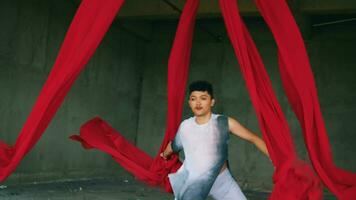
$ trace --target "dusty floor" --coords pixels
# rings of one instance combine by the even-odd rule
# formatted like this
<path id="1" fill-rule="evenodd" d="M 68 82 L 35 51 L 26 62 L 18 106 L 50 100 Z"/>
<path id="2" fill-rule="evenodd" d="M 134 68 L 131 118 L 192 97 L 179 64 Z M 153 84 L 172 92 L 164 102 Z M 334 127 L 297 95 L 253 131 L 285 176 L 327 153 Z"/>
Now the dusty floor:
<path id="1" fill-rule="evenodd" d="M 24 199 L 29 200 L 158 200 L 172 200 L 173 196 L 158 189 L 147 186 L 134 180 L 118 180 L 99 179 L 95 180 L 71 181 L 65 182 L 47 183 L 10 186 L 0 185 L 0 200 L 20 200 Z M 248 191 L 243 191 L 249 200 L 260 200 L 267 199 L 268 193 Z M 334 200 L 334 197 L 329 196 L 324 199 L 327 200 Z"/>

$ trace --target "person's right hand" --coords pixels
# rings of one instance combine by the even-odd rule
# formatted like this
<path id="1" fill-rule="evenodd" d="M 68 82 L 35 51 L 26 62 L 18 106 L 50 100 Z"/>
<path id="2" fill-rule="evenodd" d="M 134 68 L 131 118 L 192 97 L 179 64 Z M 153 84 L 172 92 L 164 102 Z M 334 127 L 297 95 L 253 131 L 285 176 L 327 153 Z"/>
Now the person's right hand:
<path id="1" fill-rule="evenodd" d="M 170 156 L 165 154 L 165 152 L 162 152 L 160 155 L 162 158 L 166 160 L 169 159 Z"/>

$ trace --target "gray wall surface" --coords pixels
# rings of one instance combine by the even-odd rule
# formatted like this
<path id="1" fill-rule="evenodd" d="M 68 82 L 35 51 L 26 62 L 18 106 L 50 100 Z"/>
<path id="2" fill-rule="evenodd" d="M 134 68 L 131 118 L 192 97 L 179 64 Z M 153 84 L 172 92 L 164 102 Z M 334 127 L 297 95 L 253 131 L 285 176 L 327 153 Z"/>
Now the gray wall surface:
<path id="1" fill-rule="evenodd" d="M 130 176 L 109 156 L 101 152 L 84 150 L 81 145 L 68 139 L 70 135 L 77 133 L 81 124 L 97 114 L 106 120 L 127 138 L 152 156 L 156 155 L 164 135 L 166 118 L 166 86 L 167 63 L 178 20 L 166 20 L 138 21 L 116 20 L 93 57 L 76 82 L 48 128 L 40 140 L 24 159 L 5 184 L 33 181 L 46 181 L 79 178 L 105 177 L 109 176 L 124 177 Z M 51 69 L 67 29 L 77 7 L 72 1 L 53 1 L 39 0 L 35 3 L 26 1 L 0 1 L 0 8 L 0 102 L 0 139 L 10 144 L 14 143 Z M 335 161 L 338 166 L 356 172 L 355 147 L 355 136 L 353 132 L 356 128 L 354 112 L 356 108 L 355 98 L 356 74 L 354 50 L 356 42 L 356 29 L 355 22 L 306 29 L 305 41 L 316 81 L 321 106 Z M 235 118 L 254 132 L 260 134 L 257 120 L 231 45 L 227 37 L 222 19 L 206 19 L 197 21 L 192 53 L 189 82 L 199 79 L 205 79 L 213 82 L 217 103 L 213 112 L 224 114 Z M 251 144 L 236 137 L 232 137 L 229 152 L 232 172 L 243 188 L 258 190 L 271 190 L 273 169 L 268 159 Z M 282 88 L 277 65 L 276 48 L 273 38 L 264 23 L 257 17 L 246 18 L 246 22 L 261 54 L 278 98 L 289 122 L 298 152 L 302 158 L 308 159 L 299 124 L 289 106 Z M 183 118 L 191 117 L 191 113 L 186 103 Z"/>
<path id="2" fill-rule="evenodd" d="M 313 28 L 313 34 L 309 34 L 305 40 L 319 92 L 320 103 L 329 135 L 335 161 L 338 166 L 352 171 L 356 171 L 356 162 L 354 158 L 355 146 L 355 138 L 353 131 L 356 127 L 352 121 L 356 119 L 353 112 L 356 107 L 354 90 L 356 86 L 355 78 L 356 72 L 355 64 L 354 47 L 356 43 L 356 27 L 349 24 Z M 189 77 L 189 81 L 204 79 L 212 82 L 215 88 L 216 102 L 214 112 L 224 114 L 235 118 L 248 128 L 260 135 L 257 119 L 230 43 L 226 35 L 222 19 L 210 20 L 199 20 L 196 26 Z M 166 85 L 167 61 L 176 25 L 176 21 L 156 22 L 153 27 L 153 40 L 148 48 L 146 59 L 146 66 L 143 77 L 142 97 L 138 129 L 138 145 L 153 156 L 157 153 L 165 129 L 166 111 Z M 272 180 L 273 168 L 268 159 L 251 144 L 233 136 L 230 143 L 229 156 L 232 172 L 242 187 L 260 190 L 270 190 L 272 186 Z M 300 127 L 294 114 L 289 106 L 282 87 L 277 64 L 276 46 L 272 36 L 265 24 L 259 18 L 247 18 L 246 22 L 251 33 L 262 56 L 277 96 L 290 126 L 298 153 L 303 159 L 308 159 Z M 187 103 L 185 103 L 183 119 L 192 116 Z M 216 36 L 221 36 L 222 42 L 216 42 Z M 212 32 L 207 34 L 206 29 Z"/>
<path id="3" fill-rule="evenodd" d="M 40 140 L 22 161 L 16 170 L 5 183 L 15 183 L 31 181 L 56 180 L 78 178 L 87 178 L 107 176 L 126 176 L 127 174 L 110 156 L 98 151 L 90 150 L 84 150 L 79 143 L 68 139 L 70 135 L 79 133 L 79 126 L 96 115 L 100 116 L 107 121 L 131 141 L 135 141 L 137 127 L 140 90 L 141 86 L 141 70 L 144 59 L 145 41 L 121 29 L 120 21 L 115 21 L 99 47 L 85 69 L 74 84 L 64 102 Z M 1 93 L 0 104 L 0 138 L 8 144 L 14 144 L 19 133 L 51 69 L 67 30 L 77 8 L 75 1 L 54 1 L 40 0 L 35 3 L 28 1 L 0 1 L 0 89 Z"/>

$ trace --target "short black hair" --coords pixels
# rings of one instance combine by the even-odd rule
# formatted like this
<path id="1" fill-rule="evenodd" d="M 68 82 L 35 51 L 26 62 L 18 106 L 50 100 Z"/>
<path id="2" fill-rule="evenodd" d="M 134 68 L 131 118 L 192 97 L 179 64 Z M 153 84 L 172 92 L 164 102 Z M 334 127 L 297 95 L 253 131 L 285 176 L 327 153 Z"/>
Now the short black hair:
<path id="1" fill-rule="evenodd" d="M 213 92 L 213 88 L 212 84 L 207 81 L 201 80 L 197 80 L 199 81 L 195 81 L 191 83 L 190 82 L 189 89 L 189 94 L 190 96 L 192 92 L 196 91 L 200 91 L 205 92 L 205 91 L 210 95 L 213 100 L 214 97 Z"/>

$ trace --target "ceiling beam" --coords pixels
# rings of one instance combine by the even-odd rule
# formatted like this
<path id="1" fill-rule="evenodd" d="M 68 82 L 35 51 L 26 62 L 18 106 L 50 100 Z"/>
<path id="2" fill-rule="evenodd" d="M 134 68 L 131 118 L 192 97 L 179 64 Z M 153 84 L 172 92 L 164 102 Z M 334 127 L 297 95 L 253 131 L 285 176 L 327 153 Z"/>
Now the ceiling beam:
<path id="1" fill-rule="evenodd" d="M 168 1 L 178 9 L 182 10 L 184 6 L 185 0 L 127 0 L 124 4 L 118 16 L 120 18 L 130 18 L 153 19 L 157 19 L 178 18 L 180 13 L 165 1 Z M 310 14 L 356 14 L 356 1 L 348 0 L 298 0 L 297 4 L 299 8 L 291 9 L 294 10 L 298 9 L 300 12 Z M 221 15 L 218 0 L 202 0 L 198 12 L 198 18 L 213 18 Z M 260 14 L 252 0 L 238 0 L 241 15 L 246 16 L 257 16 Z M 293 4 L 296 0 L 289 0 L 289 4 Z"/>
<path id="2" fill-rule="evenodd" d="M 165 2 L 165 0 L 127 0 L 123 6 L 119 14 L 119 18 L 138 18 L 157 19 L 178 18 L 181 14 L 169 4 L 171 4 L 180 10 L 183 10 L 185 0 L 166 0 L 170 3 Z M 218 3 L 218 0 L 205 0 L 201 1 L 198 12 L 198 18 L 203 18 L 216 17 L 221 15 L 220 10 Z M 255 5 L 248 0 L 239 0 L 239 4 L 240 10 L 243 15 L 257 15 L 258 13 Z"/>
<path id="3" fill-rule="evenodd" d="M 356 14 L 356 1 L 352 0 L 301 0 L 300 3 L 300 8 L 304 13 L 313 14 Z"/>

